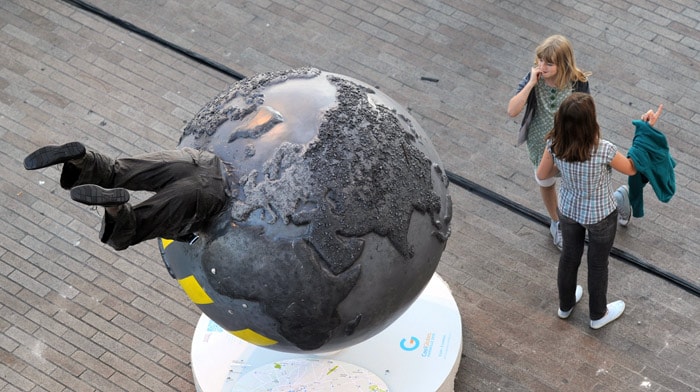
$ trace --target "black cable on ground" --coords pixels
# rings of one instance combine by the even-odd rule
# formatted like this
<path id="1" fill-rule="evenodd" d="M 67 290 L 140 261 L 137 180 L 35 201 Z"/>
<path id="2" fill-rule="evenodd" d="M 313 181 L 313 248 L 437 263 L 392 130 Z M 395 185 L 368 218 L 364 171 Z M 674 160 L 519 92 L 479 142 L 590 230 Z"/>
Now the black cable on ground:
<path id="1" fill-rule="evenodd" d="M 62 0 L 76 7 L 99 16 L 113 23 L 152 41 L 164 46 L 197 62 L 217 70 L 237 80 L 241 80 L 245 77 L 232 69 L 204 57 L 194 52 L 172 43 L 117 17 L 106 12 L 94 6 L 79 0 Z"/>
<path id="2" fill-rule="evenodd" d="M 184 56 L 218 71 L 236 80 L 244 79 L 246 77 L 232 69 L 189 50 L 183 48 L 161 38 L 130 23 L 114 16 L 98 8 L 79 0 L 62 0 L 81 9 L 99 16 L 109 21 L 141 36 L 164 46 Z M 549 227 L 549 218 L 535 211 L 514 202 L 503 196 L 450 171 L 446 171 L 449 181 L 466 190 L 512 211 L 533 221 Z M 611 255 L 621 260 L 664 279 L 696 296 L 700 297 L 700 286 L 679 277 L 669 272 L 662 270 L 647 262 L 627 252 L 614 247 L 611 251 Z"/>
<path id="3" fill-rule="evenodd" d="M 549 218 L 542 214 L 536 212 L 512 201 L 465 178 L 451 172 L 447 171 L 447 175 L 451 182 L 483 198 L 500 205 L 533 221 L 549 226 Z M 700 286 L 679 277 L 669 272 L 662 270 L 647 262 L 623 250 L 614 247 L 611 251 L 611 255 L 625 262 L 629 263 L 657 276 L 669 281 L 674 284 L 695 295 L 700 297 Z"/>

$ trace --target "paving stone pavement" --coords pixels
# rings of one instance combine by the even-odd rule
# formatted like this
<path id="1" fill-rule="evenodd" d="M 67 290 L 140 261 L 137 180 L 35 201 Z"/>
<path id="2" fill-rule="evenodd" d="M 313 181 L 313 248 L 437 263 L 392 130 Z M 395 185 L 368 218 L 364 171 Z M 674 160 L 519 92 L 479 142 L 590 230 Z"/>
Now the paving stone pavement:
<path id="1" fill-rule="evenodd" d="M 677 193 L 668 204 L 658 202 L 650 188 L 645 190 L 645 217 L 618 231 L 615 247 L 696 286 L 700 284 L 700 2 L 696 1 L 587 1 L 333 0 L 191 1 L 91 0 L 92 5 L 164 39 L 246 75 L 307 65 L 365 80 L 406 106 L 430 135 L 447 169 L 529 209 L 544 214 L 524 147 L 515 147 L 516 120 L 505 116 L 506 105 L 520 79 L 528 71 L 535 45 L 549 34 L 560 33 L 572 39 L 578 65 L 593 72 L 591 83 L 604 136 L 626 151 L 633 135 L 631 121 L 662 102 L 666 109 L 657 126 L 666 133 L 676 165 Z M 188 353 L 199 312 L 164 268 L 155 242 L 146 242 L 117 253 L 97 240 L 101 212 L 72 202 L 58 184 L 59 172 L 55 167 L 29 173 L 22 168 L 22 158 L 39 146 L 78 140 L 116 157 L 175 147 L 184 124 L 205 103 L 236 80 L 64 0 L 4 0 L 0 2 L 0 322 L 0 391 L 194 391 Z M 455 391 L 700 391 L 700 297 L 619 257 L 610 259 L 609 299 L 625 299 L 627 312 L 616 322 L 596 332 L 588 327 L 586 295 L 568 322 L 557 319 L 556 276 L 557 254 L 546 227 L 453 183 L 454 217 L 452 233 L 438 270 L 452 288 L 463 322 L 463 350 Z M 586 289 L 584 261 L 579 280 Z"/>

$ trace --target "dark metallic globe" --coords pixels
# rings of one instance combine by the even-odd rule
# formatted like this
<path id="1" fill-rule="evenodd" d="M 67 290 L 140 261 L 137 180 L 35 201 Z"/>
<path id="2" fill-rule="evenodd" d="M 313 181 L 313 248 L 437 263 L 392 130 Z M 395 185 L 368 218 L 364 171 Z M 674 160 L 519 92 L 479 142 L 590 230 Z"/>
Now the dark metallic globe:
<path id="1" fill-rule="evenodd" d="M 223 328 L 253 344 L 284 352 L 323 352 L 337 350 L 361 342 L 386 328 L 409 307 L 432 278 L 450 233 L 451 204 L 446 173 L 428 137 L 408 112 L 386 95 L 359 80 L 310 68 L 266 73 L 240 81 L 208 103 L 185 127 L 179 146 L 211 151 L 224 160 L 231 202 L 223 214 L 212 218 L 209 225 L 191 242 L 160 240 L 163 257 L 169 270 L 204 313 Z"/>

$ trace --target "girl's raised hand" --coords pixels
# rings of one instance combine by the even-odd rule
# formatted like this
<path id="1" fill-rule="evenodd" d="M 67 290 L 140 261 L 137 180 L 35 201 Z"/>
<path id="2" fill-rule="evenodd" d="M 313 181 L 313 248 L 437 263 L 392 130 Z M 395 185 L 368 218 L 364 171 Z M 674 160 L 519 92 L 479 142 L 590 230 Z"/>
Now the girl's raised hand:
<path id="1" fill-rule="evenodd" d="M 536 65 L 531 68 L 531 72 L 530 81 L 531 82 L 535 84 L 537 83 L 541 75 L 541 70 L 539 66 L 537 65 Z"/>
<path id="2" fill-rule="evenodd" d="M 642 120 L 649 123 L 653 127 L 660 116 L 663 110 L 663 104 L 660 104 L 656 112 L 654 112 L 651 110 L 648 111 L 644 114 L 641 117 Z"/>

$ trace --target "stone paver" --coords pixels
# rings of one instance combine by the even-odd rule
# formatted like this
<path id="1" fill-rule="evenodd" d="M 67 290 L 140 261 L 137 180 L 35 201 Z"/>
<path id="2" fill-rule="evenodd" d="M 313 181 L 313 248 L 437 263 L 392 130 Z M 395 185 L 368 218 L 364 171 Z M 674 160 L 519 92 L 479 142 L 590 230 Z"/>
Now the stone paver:
<path id="1" fill-rule="evenodd" d="M 626 152 L 634 131 L 629 121 L 662 102 L 666 108 L 658 127 L 666 133 L 676 162 L 677 193 L 668 205 L 657 201 L 650 188 L 645 191 L 645 217 L 618 231 L 616 248 L 696 286 L 700 285 L 700 111 L 700 3 L 696 1 L 440 1 L 240 0 L 204 1 L 93 0 L 89 3 L 172 43 L 245 75 L 306 65 L 355 77 L 372 84 L 409 108 L 431 137 L 448 170 L 536 213 L 544 213 L 524 149 L 514 145 L 518 119 L 508 119 L 504 107 L 529 65 L 535 45 L 548 34 L 562 33 L 573 41 L 579 66 L 592 72 L 591 85 L 604 135 Z M 144 243 L 118 253 L 98 242 L 100 212 L 74 203 L 58 184 L 59 171 L 54 167 L 28 173 L 21 167 L 24 156 L 41 145 L 79 140 L 115 156 L 175 147 L 185 121 L 235 79 L 62 0 L 7 0 L 0 2 L 0 168 L 0 391 L 194 391 L 189 361 L 190 343 L 200 313 L 165 270 L 155 243 Z M 609 297 L 625 299 L 628 308 L 622 318 L 599 332 L 588 328 L 586 296 L 568 322 L 556 319 L 556 252 L 545 226 L 455 184 L 450 187 L 455 206 L 452 234 L 438 270 L 453 290 L 463 321 L 463 354 L 455 385 L 457 391 L 700 391 L 700 298 L 661 277 L 611 257 Z M 585 262 L 580 275 L 585 289 Z"/>

